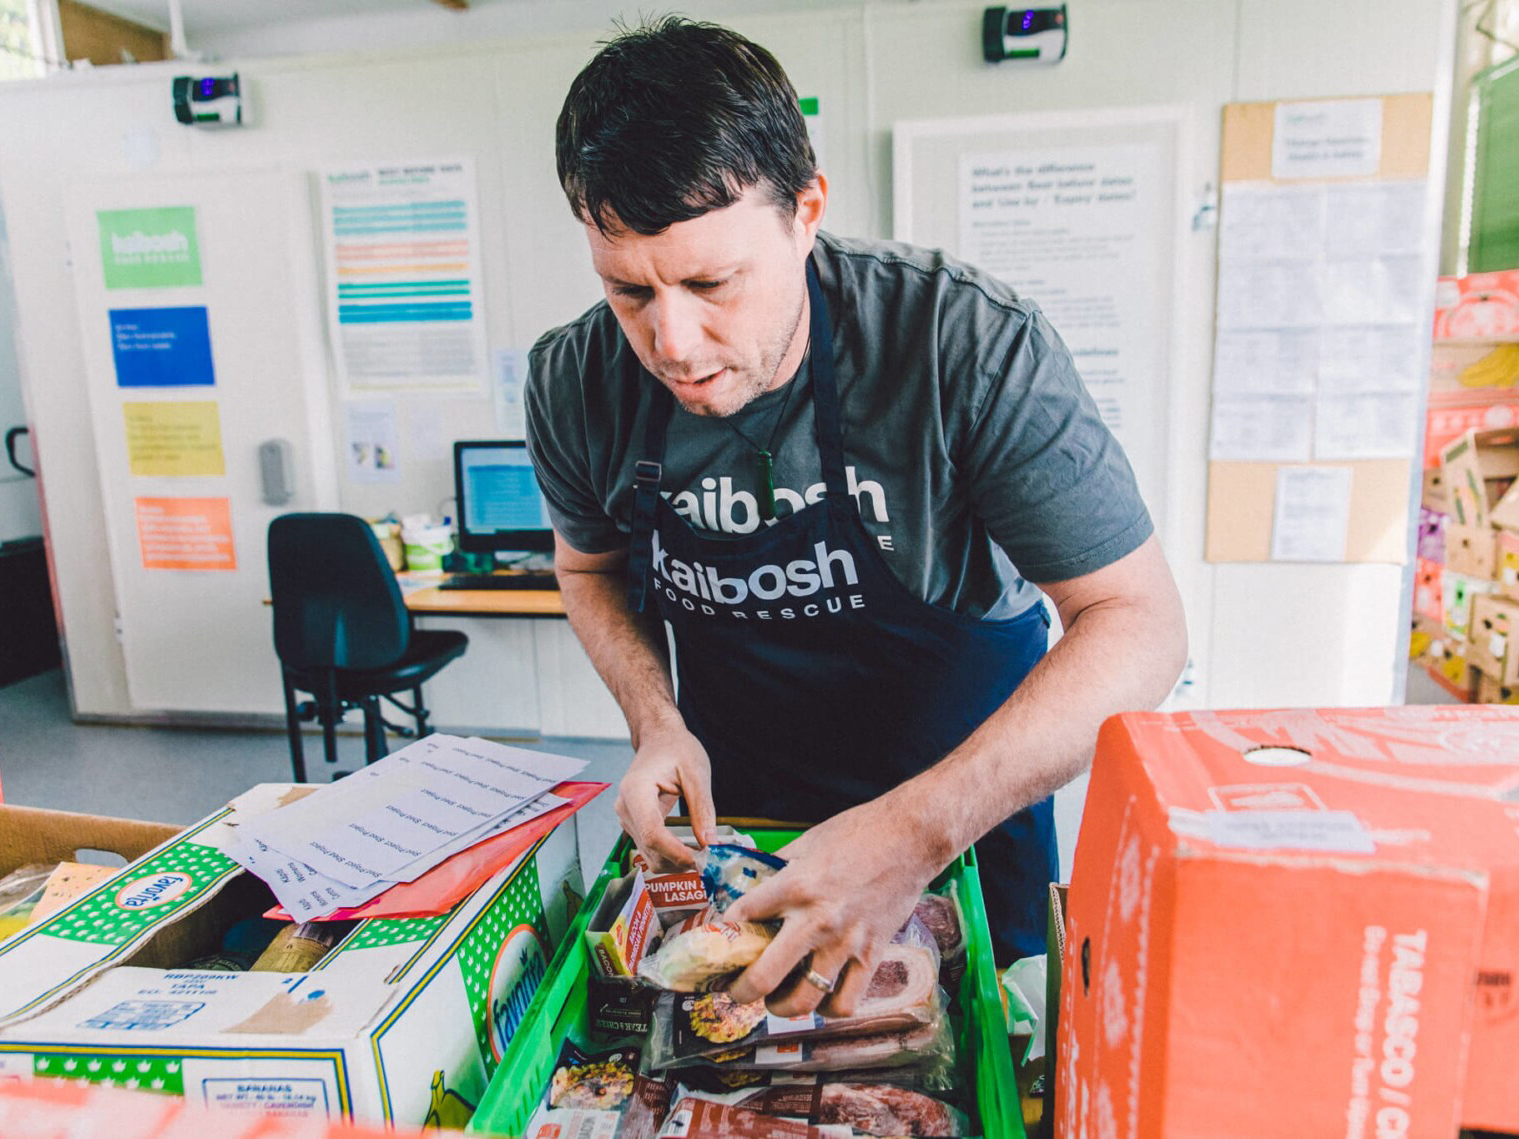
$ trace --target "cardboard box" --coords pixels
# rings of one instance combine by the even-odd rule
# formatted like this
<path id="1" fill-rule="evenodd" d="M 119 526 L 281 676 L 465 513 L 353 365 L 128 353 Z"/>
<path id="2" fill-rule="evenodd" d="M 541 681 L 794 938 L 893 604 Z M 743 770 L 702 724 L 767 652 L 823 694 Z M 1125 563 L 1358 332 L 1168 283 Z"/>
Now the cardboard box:
<path id="1" fill-rule="evenodd" d="M 261 913 L 274 903 L 267 887 L 224 854 L 237 822 L 277 806 L 293 790 L 287 785 L 264 785 L 162 844 L 43 923 L 0 943 L 0 1079 L 52 1076 L 164 1091 L 218 1111 L 266 1110 L 283 1116 L 342 1117 L 418 1124 L 435 1117 L 463 1125 L 520 1022 L 581 892 L 574 819 L 557 828 L 448 913 L 427 919 L 362 921 L 309 973 L 224 973 L 184 970 L 179 965 L 213 949 L 233 921 Z"/>
<path id="2" fill-rule="evenodd" d="M 1446 446 L 1440 453 L 1452 524 L 1479 527 L 1498 527 L 1519 530 L 1519 487 L 1514 484 L 1519 475 L 1519 429 L 1469 431 Z"/>
<path id="3" fill-rule="evenodd" d="M 1498 530 L 1496 579 L 1498 592 L 1502 595 L 1519 601 L 1519 533 Z"/>
<path id="4" fill-rule="evenodd" d="M 1459 277 L 1445 276 L 1438 278 L 1435 303 L 1434 336 L 1436 341 L 1519 341 L 1519 268 Z"/>
<path id="5" fill-rule="evenodd" d="M 1448 516 L 1442 512 L 1433 511 L 1422 505 L 1419 510 L 1419 518 L 1417 536 L 1417 558 L 1437 564 L 1444 564 L 1446 560 L 1445 547 L 1445 534 Z"/>
<path id="6" fill-rule="evenodd" d="M 1478 596 L 1497 592 L 1497 586 L 1494 581 L 1454 572 L 1447 568 L 1441 575 L 1442 603 L 1442 619 L 1454 638 L 1462 639 L 1467 635 L 1473 601 Z"/>
<path id="7" fill-rule="evenodd" d="M 1123 715 L 1109 720 L 1100 733 L 1067 903 L 1055 1134 L 1266 1139 L 1288 1132 L 1306 1136 L 1453 1136 L 1460 1126 L 1519 1130 L 1519 841 L 1519 802 L 1519 709 L 1435 707 Z"/>
<path id="8" fill-rule="evenodd" d="M 1444 564 L 1449 571 L 1478 579 L 1495 580 L 1497 573 L 1497 531 L 1489 527 L 1476 527 L 1459 525 L 1452 522 L 1443 527 L 1444 553 Z"/>
<path id="9" fill-rule="evenodd" d="M 1444 658 L 1446 637 L 1449 635 L 1441 621 L 1416 613 L 1413 617 L 1410 632 L 1409 660 L 1418 664 L 1436 663 Z"/>
<path id="10" fill-rule="evenodd" d="M 602 976 L 612 978 L 634 976 L 645 953 L 657 943 L 660 929 L 642 871 L 636 872 L 611 882 L 587 927 L 585 936 L 592 964 Z"/>
<path id="11" fill-rule="evenodd" d="M 85 860 L 81 853 L 93 850 L 109 852 L 131 862 L 179 833 L 180 828 L 165 824 L 0 804 L 0 877 L 26 864 Z"/>
<path id="12" fill-rule="evenodd" d="M 1519 628 L 1519 603 L 1494 595 L 1483 595 L 1474 599 L 1471 622 L 1468 632 L 1467 661 L 1472 668 L 1480 670 L 1485 676 L 1504 684 L 1519 682 L 1519 654 L 1511 651 L 1513 635 Z"/>
<path id="13" fill-rule="evenodd" d="M 1440 513 L 1449 513 L 1449 499 L 1445 487 L 1445 473 L 1439 465 L 1439 456 L 1437 451 L 1432 462 L 1426 459 L 1426 468 L 1423 473 L 1423 483 L 1421 499 L 1421 506 Z"/>
<path id="14" fill-rule="evenodd" d="M 1476 702 L 1481 704 L 1498 705 L 1519 705 L 1519 687 L 1506 684 L 1486 673 L 1477 671 Z"/>
<path id="15" fill-rule="evenodd" d="M 1421 559 L 1416 563 L 1413 603 L 1413 613 L 1444 623 L 1443 568 L 1440 564 Z"/>

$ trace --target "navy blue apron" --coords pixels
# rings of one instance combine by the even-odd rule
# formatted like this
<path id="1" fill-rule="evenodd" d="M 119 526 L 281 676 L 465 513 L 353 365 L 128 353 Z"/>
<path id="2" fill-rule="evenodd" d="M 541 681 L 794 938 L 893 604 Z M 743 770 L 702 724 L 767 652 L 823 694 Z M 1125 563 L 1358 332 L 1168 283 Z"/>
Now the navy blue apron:
<path id="1" fill-rule="evenodd" d="M 1044 653 L 1049 621 L 1042 603 L 1009 620 L 978 620 L 923 601 L 899 582 L 864 525 L 846 482 L 831 325 L 815 269 L 809 261 L 812 391 L 825 490 L 822 499 L 753 533 L 735 537 L 700 534 L 660 494 L 661 464 L 674 401 L 670 392 L 644 371 L 653 395 L 642 460 L 635 466 L 635 505 L 629 561 L 631 603 L 639 611 L 651 591 L 670 638 L 679 711 L 711 758 L 714 799 L 718 813 L 815 823 L 874 798 L 944 758 L 1000 707 Z M 1048 885 L 1059 873 L 1051 801 L 1047 798 L 1006 820 L 975 845 L 998 961 L 1044 952 Z"/>

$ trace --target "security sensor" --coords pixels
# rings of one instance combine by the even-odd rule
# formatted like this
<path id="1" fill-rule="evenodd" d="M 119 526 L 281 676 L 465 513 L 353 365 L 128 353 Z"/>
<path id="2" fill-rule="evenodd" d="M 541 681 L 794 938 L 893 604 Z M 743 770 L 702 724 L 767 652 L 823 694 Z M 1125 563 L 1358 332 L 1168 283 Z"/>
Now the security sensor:
<path id="1" fill-rule="evenodd" d="M 992 63 L 1007 61 L 1037 64 L 1056 64 L 1065 56 L 1067 41 L 1067 7 L 1063 4 L 1055 7 L 1029 8 L 988 7 L 983 12 L 983 54 L 986 61 Z"/>
<path id="2" fill-rule="evenodd" d="M 172 92 L 175 117 L 182 124 L 200 127 L 228 127 L 244 125 L 243 104 L 238 74 L 219 77 L 196 77 L 182 76 L 172 79 Z"/>

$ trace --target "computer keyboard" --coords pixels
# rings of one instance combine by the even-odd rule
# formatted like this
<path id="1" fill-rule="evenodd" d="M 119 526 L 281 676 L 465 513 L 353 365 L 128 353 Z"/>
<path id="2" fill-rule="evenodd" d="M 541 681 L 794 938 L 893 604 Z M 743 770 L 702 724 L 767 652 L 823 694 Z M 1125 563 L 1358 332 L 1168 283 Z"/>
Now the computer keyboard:
<path id="1" fill-rule="evenodd" d="M 497 574 L 477 574 L 457 573 L 449 575 L 437 587 L 443 590 L 557 590 L 557 579 L 552 571 L 529 571 Z"/>

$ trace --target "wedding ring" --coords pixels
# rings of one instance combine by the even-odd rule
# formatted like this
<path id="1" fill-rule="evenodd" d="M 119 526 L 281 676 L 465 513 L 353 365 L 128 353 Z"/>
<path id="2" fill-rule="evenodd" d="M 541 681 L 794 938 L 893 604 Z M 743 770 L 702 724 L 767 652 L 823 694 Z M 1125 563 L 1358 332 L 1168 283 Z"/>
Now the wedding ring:
<path id="1" fill-rule="evenodd" d="M 815 970 L 809 968 L 803 975 L 803 980 L 829 995 L 834 991 L 835 983 Z"/>

